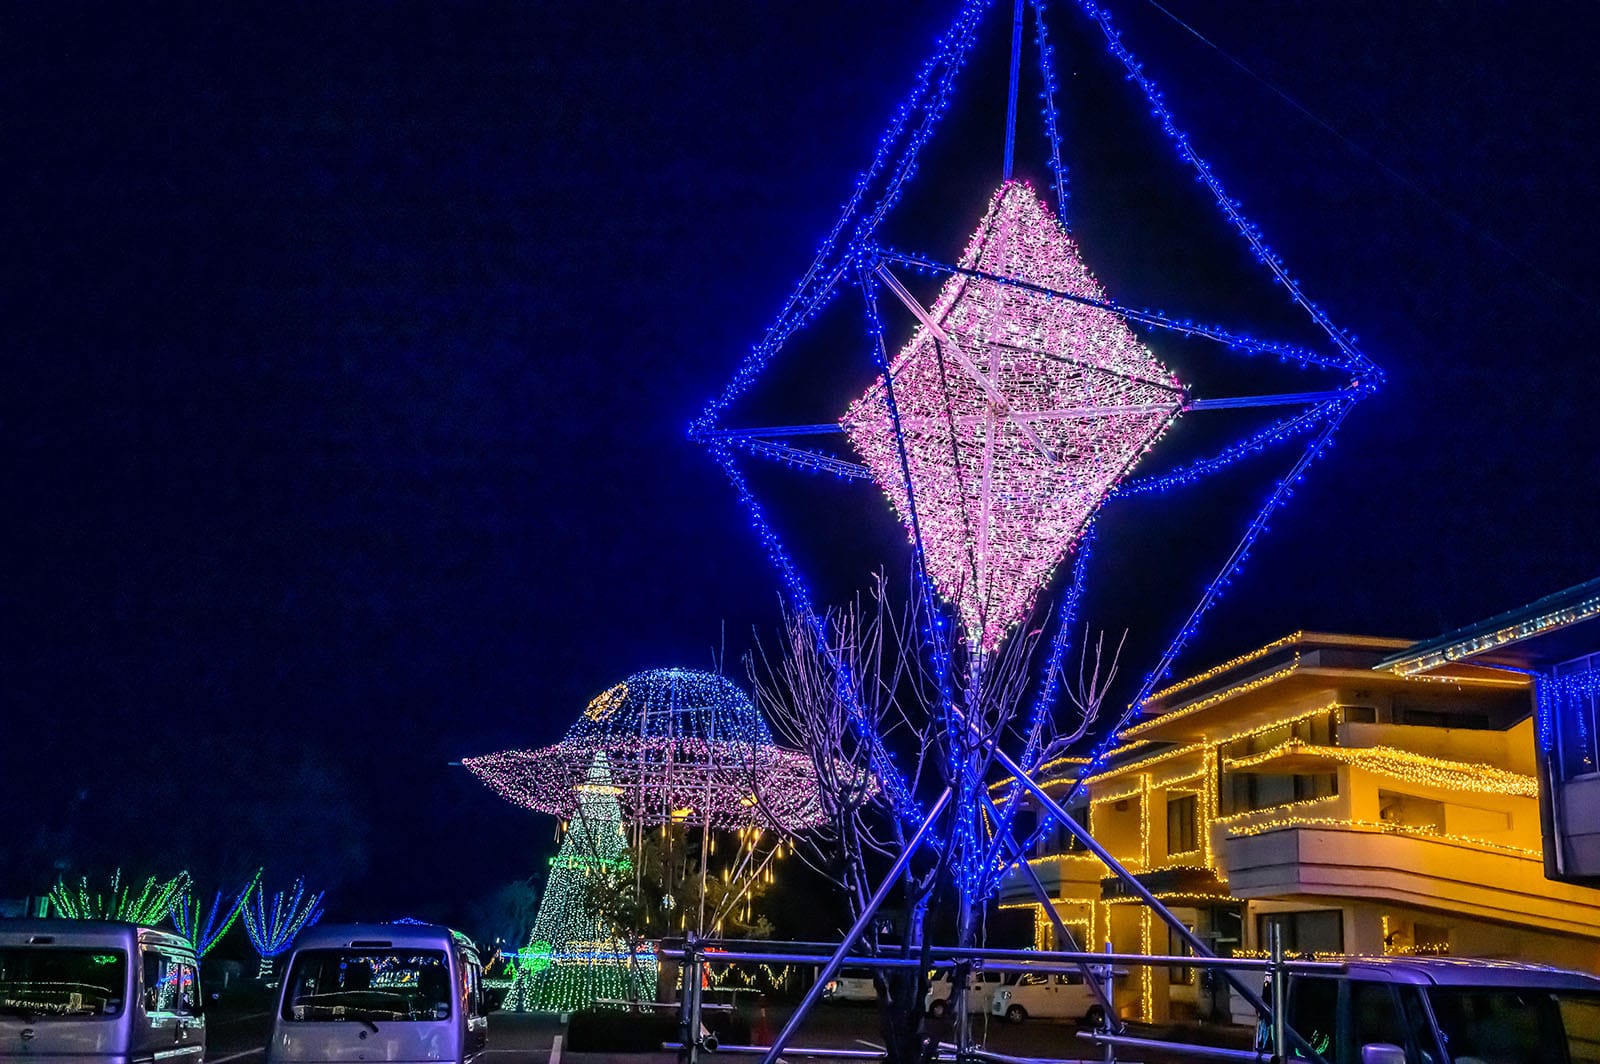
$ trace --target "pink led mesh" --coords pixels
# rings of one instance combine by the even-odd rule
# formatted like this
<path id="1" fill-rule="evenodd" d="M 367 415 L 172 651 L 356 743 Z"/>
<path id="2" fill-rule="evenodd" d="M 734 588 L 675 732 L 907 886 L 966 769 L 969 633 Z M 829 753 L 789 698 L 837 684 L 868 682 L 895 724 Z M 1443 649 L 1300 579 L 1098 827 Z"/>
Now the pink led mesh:
<path id="1" fill-rule="evenodd" d="M 967 636 L 991 651 L 1028 612 L 1060 561 L 1071 551 L 1091 515 L 1173 420 L 1182 406 L 1182 385 L 1138 340 L 1116 312 L 990 280 L 955 273 L 944 283 L 932 308 L 925 311 L 882 269 L 880 278 L 922 321 L 890 366 L 928 570 L 939 592 L 957 605 Z M 959 266 L 1097 301 L 1106 299 L 1065 230 L 1025 182 L 1007 182 L 997 191 Z M 853 445 L 909 529 L 907 490 L 881 378 L 840 419 Z"/>

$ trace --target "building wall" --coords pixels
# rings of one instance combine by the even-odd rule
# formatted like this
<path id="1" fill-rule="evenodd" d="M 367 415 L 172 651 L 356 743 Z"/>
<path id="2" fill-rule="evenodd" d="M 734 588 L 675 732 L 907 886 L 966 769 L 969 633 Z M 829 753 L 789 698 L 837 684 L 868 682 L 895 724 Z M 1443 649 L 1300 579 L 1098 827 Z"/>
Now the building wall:
<path id="1" fill-rule="evenodd" d="M 1149 885 L 1173 873 L 1212 878 L 1204 896 L 1174 891 L 1163 899 L 1184 922 L 1205 933 L 1211 905 L 1242 905 L 1242 952 L 1266 951 L 1260 933 L 1262 916 L 1318 911 L 1335 911 L 1345 953 L 1429 952 L 1523 960 L 1600 972 L 1600 890 L 1550 883 L 1543 875 L 1542 833 L 1534 781 L 1537 757 L 1532 719 L 1485 729 L 1486 704 L 1505 717 L 1505 681 L 1477 690 L 1469 683 L 1375 690 L 1370 672 L 1320 668 L 1326 687 L 1308 691 L 1305 682 L 1275 700 L 1270 683 L 1239 683 L 1250 699 L 1230 716 L 1227 697 L 1196 689 L 1191 698 L 1205 710 L 1205 739 L 1143 745 L 1088 782 L 1088 823 L 1097 841 Z M 1100 863 L 1082 857 L 1051 862 L 1047 887 L 1096 950 L 1108 940 L 1117 952 L 1168 952 L 1167 929 L 1140 905 L 1109 896 Z M 1129 978 L 1125 1016 L 1154 1022 L 1207 1010 L 1199 982 L 1171 985 L 1171 971 L 1160 967 Z M 1168 807 L 1194 811 L 1194 845 L 1175 853 L 1169 843 Z M 1270 800 L 1267 808 L 1224 812 L 1236 793 Z M 1041 945 L 1055 940 L 1041 909 L 1036 914 Z M 1292 676 L 1302 656 L 1271 674 L 1273 684 Z M 1445 727 L 1456 708 L 1479 727 Z M 1184 818 L 1175 818 L 1171 840 L 1184 839 Z M 1289 918 L 1325 929 L 1329 918 Z"/>

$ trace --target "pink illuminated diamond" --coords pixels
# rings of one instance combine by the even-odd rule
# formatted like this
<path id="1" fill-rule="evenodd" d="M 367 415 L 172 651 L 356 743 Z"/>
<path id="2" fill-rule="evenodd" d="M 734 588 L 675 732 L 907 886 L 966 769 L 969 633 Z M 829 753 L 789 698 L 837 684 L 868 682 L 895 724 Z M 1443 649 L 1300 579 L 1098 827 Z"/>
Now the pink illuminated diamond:
<path id="1" fill-rule="evenodd" d="M 884 267 L 877 276 L 921 323 L 891 365 L 894 387 L 928 571 L 941 594 L 955 603 L 969 638 L 991 651 L 1032 608 L 1039 591 L 1078 540 L 1092 514 L 1180 412 L 1183 387 L 1112 310 L 968 274 L 951 274 L 930 310 L 922 308 Z M 1106 298 L 1067 233 L 1025 183 L 1009 182 L 999 188 L 960 262 L 960 267 L 1097 302 Z M 871 473 L 909 529 L 907 487 L 880 378 L 846 413 L 840 422 Z"/>

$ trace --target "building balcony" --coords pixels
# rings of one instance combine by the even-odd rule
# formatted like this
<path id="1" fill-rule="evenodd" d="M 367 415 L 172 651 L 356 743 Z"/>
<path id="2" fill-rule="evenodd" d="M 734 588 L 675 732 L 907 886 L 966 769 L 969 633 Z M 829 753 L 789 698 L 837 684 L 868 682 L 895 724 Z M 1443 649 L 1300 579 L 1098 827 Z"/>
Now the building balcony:
<path id="1" fill-rule="evenodd" d="M 1098 859 L 1087 853 L 1065 853 L 1046 855 L 1030 859 L 1030 864 L 1048 895 L 1055 900 L 1085 900 L 1099 897 L 1101 892 L 1101 879 L 1106 873 L 1106 867 Z M 1002 881 L 999 895 L 1001 903 L 1029 902 L 1037 900 L 1026 878 L 1020 871 L 1013 870 Z"/>
<path id="2" fill-rule="evenodd" d="M 1226 833 L 1219 854 L 1232 894 L 1243 899 L 1318 896 L 1377 900 L 1600 939 L 1600 892 L 1550 882 L 1545 877 L 1541 852 L 1445 835 L 1389 830 L 1383 825 L 1309 819 L 1281 824 L 1260 824 Z"/>

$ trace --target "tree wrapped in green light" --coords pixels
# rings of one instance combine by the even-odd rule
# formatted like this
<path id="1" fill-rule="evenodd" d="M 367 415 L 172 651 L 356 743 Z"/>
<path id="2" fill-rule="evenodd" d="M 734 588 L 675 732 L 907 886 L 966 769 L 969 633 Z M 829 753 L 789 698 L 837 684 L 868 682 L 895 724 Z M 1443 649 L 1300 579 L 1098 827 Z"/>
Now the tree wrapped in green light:
<path id="1" fill-rule="evenodd" d="M 204 957 L 229 930 L 240 914 L 248 898 L 259 882 L 263 870 L 258 869 L 223 910 L 223 892 L 217 890 L 203 923 L 200 919 L 200 898 L 192 884 L 177 892 L 172 899 L 169 910 L 174 926 L 194 946 L 197 956 Z"/>
<path id="2" fill-rule="evenodd" d="M 183 871 L 170 880 L 160 881 L 154 876 L 148 877 L 136 893 L 132 886 L 123 886 L 120 867 L 113 873 L 105 890 L 91 889 L 87 875 L 82 877 L 77 885 L 69 886 L 60 880 L 51 889 L 48 896 L 52 911 L 61 918 L 121 921 L 146 926 L 154 926 L 166 920 L 174 898 L 190 886 L 190 875 Z"/>
<path id="3" fill-rule="evenodd" d="M 630 866 L 617 789 L 613 784 L 605 755 L 597 752 L 591 761 L 586 780 L 577 786 L 577 809 L 557 855 L 552 859 L 549 877 L 527 948 L 518 952 L 515 976 L 505 1006 L 520 1011 L 570 1011 L 591 1006 L 600 1000 L 637 1000 L 642 994 L 654 992 L 656 965 L 653 953 L 632 950 L 608 930 L 608 922 L 589 904 L 589 879 L 626 873 Z"/>
<path id="4" fill-rule="evenodd" d="M 264 980 L 272 974 L 273 959 L 287 950 L 300 931 L 320 919 L 323 893 L 319 892 L 307 897 L 303 878 L 296 880 L 290 891 L 278 891 L 269 903 L 258 876 L 254 884 L 254 900 L 247 895 L 239 913 L 247 934 L 260 957 L 258 978 Z"/>

